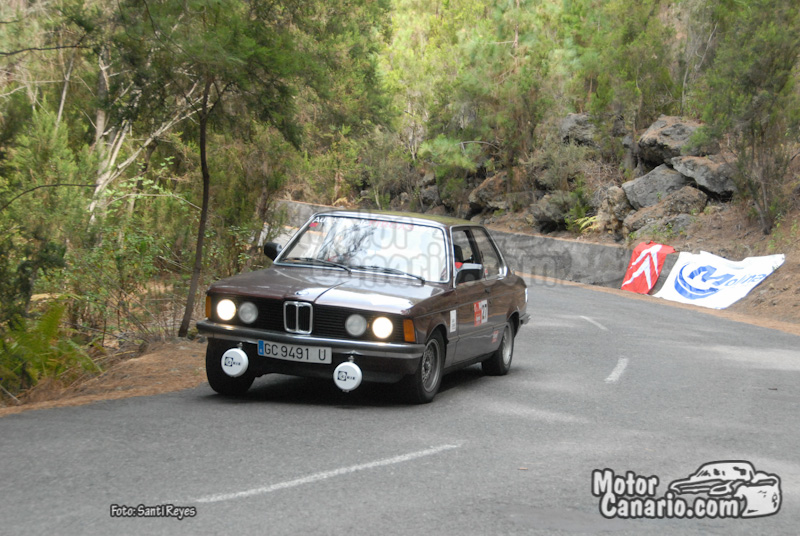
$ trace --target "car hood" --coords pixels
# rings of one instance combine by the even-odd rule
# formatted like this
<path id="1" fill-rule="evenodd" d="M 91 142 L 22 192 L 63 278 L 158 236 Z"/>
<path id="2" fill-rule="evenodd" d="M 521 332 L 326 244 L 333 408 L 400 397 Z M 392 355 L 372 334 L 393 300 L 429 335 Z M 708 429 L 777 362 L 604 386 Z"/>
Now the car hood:
<path id="1" fill-rule="evenodd" d="M 209 293 L 230 294 L 282 300 L 293 299 L 312 302 L 317 304 L 402 314 L 421 301 L 444 292 L 446 285 L 439 283 L 422 283 L 418 280 L 370 272 L 348 272 L 341 270 L 312 267 L 290 267 L 276 266 L 268 269 L 245 273 L 221 280 L 211 285 Z"/>

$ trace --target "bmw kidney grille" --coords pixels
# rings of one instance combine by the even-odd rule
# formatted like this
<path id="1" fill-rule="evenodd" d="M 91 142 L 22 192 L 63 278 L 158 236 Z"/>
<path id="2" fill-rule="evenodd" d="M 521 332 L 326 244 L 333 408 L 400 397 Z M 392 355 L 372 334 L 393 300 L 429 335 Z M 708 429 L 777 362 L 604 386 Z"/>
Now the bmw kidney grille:
<path id="1" fill-rule="evenodd" d="M 283 306 L 284 310 L 284 327 L 287 332 L 299 334 L 310 334 L 312 330 L 313 318 L 313 308 L 311 303 L 294 301 L 286 301 Z"/>

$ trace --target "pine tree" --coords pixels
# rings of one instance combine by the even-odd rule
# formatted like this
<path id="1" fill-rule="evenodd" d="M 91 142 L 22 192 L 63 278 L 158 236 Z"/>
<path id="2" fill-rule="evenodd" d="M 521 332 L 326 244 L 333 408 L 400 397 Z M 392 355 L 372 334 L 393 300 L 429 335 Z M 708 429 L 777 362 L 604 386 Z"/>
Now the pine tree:
<path id="1" fill-rule="evenodd" d="M 786 206 L 790 141 L 797 139 L 800 122 L 800 98 L 796 84 L 800 54 L 800 14 L 793 0 L 755 0 L 747 4 L 723 1 L 719 3 L 718 18 L 721 36 L 713 65 L 705 77 L 701 98 L 704 105 L 703 118 L 709 124 L 706 134 L 712 138 L 725 140 L 735 156 L 737 171 L 735 178 L 740 191 L 750 198 L 763 232 L 768 234 Z"/>

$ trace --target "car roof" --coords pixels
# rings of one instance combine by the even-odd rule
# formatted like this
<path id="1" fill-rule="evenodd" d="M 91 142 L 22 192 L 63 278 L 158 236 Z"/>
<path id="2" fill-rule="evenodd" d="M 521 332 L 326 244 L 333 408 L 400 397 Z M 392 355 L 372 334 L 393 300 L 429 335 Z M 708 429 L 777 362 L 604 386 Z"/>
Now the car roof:
<path id="1" fill-rule="evenodd" d="M 392 211 L 366 211 L 344 210 L 317 212 L 313 217 L 327 215 L 328 216 L 355 217 L 370 219 L 376 219 L 397 221 L 418 224 L 434 225 L 438 227 L 446 228 L 465 225 L 476 226 L 481 226 L 470 221 L 454 217 Z"/>

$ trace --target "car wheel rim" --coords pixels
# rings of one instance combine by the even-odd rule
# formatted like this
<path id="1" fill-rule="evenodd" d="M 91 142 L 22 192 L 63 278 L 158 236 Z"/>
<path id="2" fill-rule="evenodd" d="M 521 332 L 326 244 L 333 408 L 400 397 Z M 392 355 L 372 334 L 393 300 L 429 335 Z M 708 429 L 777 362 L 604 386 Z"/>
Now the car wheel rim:
<path id="1" fill-rule="evenodd" d="M 510 336 L 510 329 L 507 325 L 504 331 L 502 345 L 503 343 L 502 353 L 502 357 L 504 365 L 507 366 L 510 364 L 512 356 L 513 346 L 513 341 Z"/>
<path id="2" fill-rule="evenodd" d="M 421 376 L 423 388 L 427 391 L 431 391 L 435 385 L 438 378 L 438 373 L 439 349 L 438 344 L 435 340 L 431 340 L 426 347 L 422 360 L 421 367 L 422 367 Z"/>

